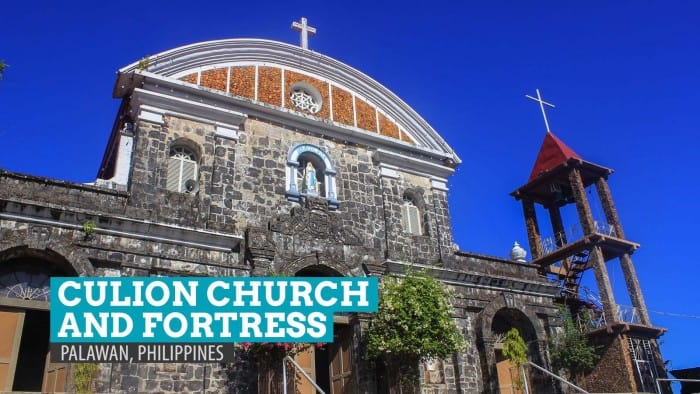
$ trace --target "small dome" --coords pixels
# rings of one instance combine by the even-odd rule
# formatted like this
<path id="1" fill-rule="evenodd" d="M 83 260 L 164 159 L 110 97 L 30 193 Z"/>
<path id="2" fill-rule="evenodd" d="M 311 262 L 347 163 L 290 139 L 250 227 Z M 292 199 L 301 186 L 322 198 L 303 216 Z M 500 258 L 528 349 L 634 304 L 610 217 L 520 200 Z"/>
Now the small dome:
<path id="1" fill-rule="evenodd" d="M 513 247 L 510 252 L 510 258 L 511 260 L 517 262 L 524 263 L 526 262 L 525 257 L 526 259 L 527 254 L 526 250 L 522 248 L 518 242 L 516 241 L 513 246 Z"/>

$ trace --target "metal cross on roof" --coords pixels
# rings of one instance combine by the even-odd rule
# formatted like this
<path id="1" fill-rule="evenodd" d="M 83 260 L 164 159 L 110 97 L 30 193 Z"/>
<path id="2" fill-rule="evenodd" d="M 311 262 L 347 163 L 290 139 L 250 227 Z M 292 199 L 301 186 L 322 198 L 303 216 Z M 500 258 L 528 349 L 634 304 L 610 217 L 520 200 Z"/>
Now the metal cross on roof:
<path id="1" fill-rule="evenodd" d="M 537 98 L 533 97 L 529 95 L 525 95 L 526 97 L 535 101 L 539 102 L 544 120 L 547 133 L 551 132 L 549 126 L 544 106 L 546 105 L 552 108 L 555 108 L 555 105 L 544 101 L 542 100 L 541 95 L 539 89 L 536 89 L 537 97 Z"/>
<path id="2" fill-rule="evenodd" d="M 301 22 L 293 21 L 291 28 L 295 31 L 300 31 L 300 44 L 303 49 L 308 49 L 308 36 L 316 34 L 316 28 L 312 27 L 307 24 L 307 20 L 305 17 L 301 17 Z"/>

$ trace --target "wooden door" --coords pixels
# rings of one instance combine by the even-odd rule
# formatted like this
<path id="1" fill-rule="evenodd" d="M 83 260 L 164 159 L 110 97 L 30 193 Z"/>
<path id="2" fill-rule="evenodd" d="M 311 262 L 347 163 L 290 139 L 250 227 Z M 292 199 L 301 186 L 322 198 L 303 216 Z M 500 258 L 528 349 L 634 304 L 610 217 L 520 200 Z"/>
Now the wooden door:
<path id="1" fill-rule="evenodd" d="M 330 346 L 330 360 L 329 373 L 331 382 L 331 394 L 338 394 L 353 393 L 352 364 L 352 329 L 348 326 L 336 326 L 336 331 L 335 340 Z"/>
<path id="2" fill-rule="evenodd" d="M 42 392 L 46 393 L 59 392 L 65 392 L 65 386 L 67 375 L 67 364 L 57 363 L 52 363 L 50 360 L 50 351 L 47 352 L 44 376 L 42 387 Z"/>
<path id="3" fill-rule="evenodd" d="M 506 359 L 507 360 L 498 361 L 496 365 L 497 367 L 497 371 L 500 394 L 522 394 L 524 390 L 518 388 L 517 381 L 522 379 L 520 376 L 520 371 L 513 363 Z"/>
<path id="4" fill-rule="evenodd" d="M 22 310 L 16 310 L 9 308 L 0 308 L 0 391 L 12 391 L 15 370 L 24 320 L 24 314 Z"/>
<path id="5" fill-rule="evenodd" d="M 316 379 L 315 350 L 314 346 L 309 346 L 295 356 L 295 360 L 299 365 L 308 375 L 311 378 L 315 381 Z M 297 384 L 296 385 L 298 394 L 313 394 L 317 392 L 308 379 L 300 373 L 296 373 Z M 288 379 L 296 378 L 292 375 L 296 372 L 291 367 L 288 371 Z"/>

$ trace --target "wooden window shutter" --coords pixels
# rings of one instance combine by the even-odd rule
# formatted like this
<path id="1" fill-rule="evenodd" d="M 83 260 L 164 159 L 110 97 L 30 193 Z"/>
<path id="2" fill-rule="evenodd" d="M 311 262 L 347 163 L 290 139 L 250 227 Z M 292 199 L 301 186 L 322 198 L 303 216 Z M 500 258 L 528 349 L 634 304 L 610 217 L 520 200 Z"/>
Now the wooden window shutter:
<path id="1" fill-rule="evenodd" d="M 180 191 L 185 192 L 189 192 L 195 189 L 187 190 L 186 184 L 190 179 L 196 183 L 197 179 L 197 164 L 192 161 L 182 160 L 182 177 L 180 183 Z"/>
<path id="2" fill-rule="evenodd" d="M 181 172 L 181 165 L 182 161 L 175 157 L 171 157 L 168 161 L 167 178 L 167 189 L 171 191 L 179 192 L 181 180 L 180 176 Z"/>
<path id="3" fill-rule="evenodd" d="M 409 233 L 416 235 L 421 235 L 420 224 L 420 213 L 417 207 L 413 205 L 407 205 L 408 209 L 408 215 Z"/>

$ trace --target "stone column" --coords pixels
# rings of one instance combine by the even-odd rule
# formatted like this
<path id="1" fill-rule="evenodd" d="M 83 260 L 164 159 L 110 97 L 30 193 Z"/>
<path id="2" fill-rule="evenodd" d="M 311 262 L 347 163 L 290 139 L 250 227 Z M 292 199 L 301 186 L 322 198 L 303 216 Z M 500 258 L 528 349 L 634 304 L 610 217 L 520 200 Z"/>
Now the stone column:
<path id="1" fill-rule="evenodd" d="M 626 239 L 612 198 L 612 195 L 606 180 L 601 177 L 596 182 L 596 189 L 608 224 L 613 227 L 617 238 Z"/>
<path id="2" fill-rule="evenodd" d="M 557 247 L 565 246 L 567 242 L 566 235 L 561 214 L 559 207 L 555 206 L 548 207 L 550 217 L 550 221 L 553 229 L 555 240 Z"/>
<path id="3" fill-rule="evenodd" d="M 537 259 L 543 255 L 543 251 L 541 241 L 541 237 L 536 215 L 534 202 L 530 199 L 524 198 L 522 200 L 523 208 L 526 224 L 526 228 L 528 235 L 528 240 L 532 257 L 532 260 Z"/>
<path id="4" fill-rule="evenodd" d="M 252 260 L 252 265 L 251 276 L 261 277 L 262 276 L 269 276 L 275 254 L 275 249 L 271 234 L 267 229 L 253 227 L 246 230 L 246 245 Z"/>
<path id="5" fill-rule="evenodd" d="M 548 210 L 553 231 L 554 240 L 557 248 L 561 248 L 563 246 L 567 244 L 567 239 L 566 234 L 561 215 L 560 208 L 557 206 L 550 206 Z M 568 271 L 570 267 L 570 259 L 565 257 L 562 261 L 562 267 Z"/>
<path id="6" fill-rule="evenodd" d="M 650 320 L 643 295 L 641 290 L 633 263 L 629 254 L 625 253 L 619 258 L 621 266 L 630 298 L 633 305 L 636 309 L 641 323 L 647 325 L 651 325 Z M 614 228 L 617 238 L 625 239 L 624 232 L 612 198 L 612 194 L 607 182 L 604 178 L 599 178 L 596 183 L 596 187 L 608 224 Z"/>
<path id="7" fill-rule="evenodd" d="M 618 322 L 617 307 L 608 274 L 606 265 L 601 247 L 597 245 L 592 247 L 590 254 L 590 258 L 604 310 L 607 323 L 611 323 Z M 595 227 L 590 208 L 585 192 L 583 181 L 580 172 L 579 168 L 574 168 L 569 175 L 569 179 L 579 218 L 585 237 L 595 231 Z"/>
<path id="8" fill-rule="evenodd" d="M 625 253 L 620 258 L 620 262 L 627 288 L 632 304 L 636 308 L 641 323 L 647 325 L 651 325 L 650 320 L 643 295 L 641 290 L 633 263 L 629 254 Z M 613 227 L 618 238 L 625 239 L 624 232 L 612 198 L 612 194 L 607 182 L 604 178 L 599 178 L 596 183 L 596 187 L 608 224 Z"/>

